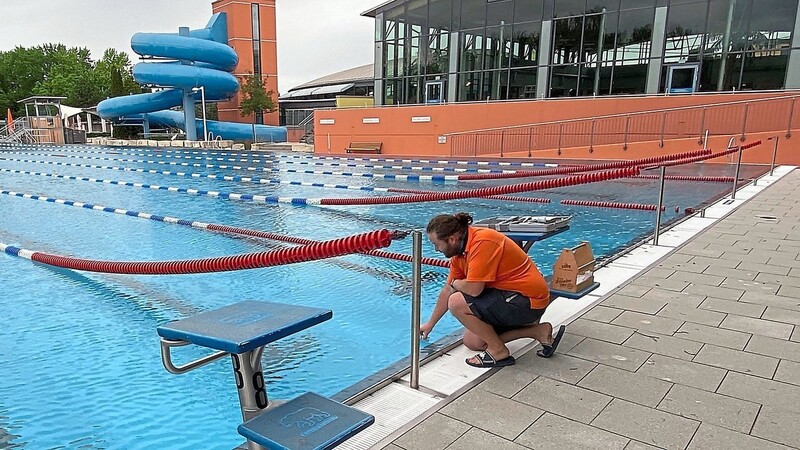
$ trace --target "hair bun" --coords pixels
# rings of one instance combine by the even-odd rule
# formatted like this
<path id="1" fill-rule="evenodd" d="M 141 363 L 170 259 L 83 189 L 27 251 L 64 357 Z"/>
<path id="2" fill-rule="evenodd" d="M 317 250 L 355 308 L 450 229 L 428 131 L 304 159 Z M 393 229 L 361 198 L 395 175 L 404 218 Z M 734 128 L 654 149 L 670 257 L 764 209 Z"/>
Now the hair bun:
<path id="1" fill-rule="evenodd" d="M 473 223 L 473 219 L 471 215 L 467 213 L 463 212 L 459 212 L 461 213 L 456 213 L 454 216 L 460 224 L 464 226 L 468 226 L 472 224 Z"/>

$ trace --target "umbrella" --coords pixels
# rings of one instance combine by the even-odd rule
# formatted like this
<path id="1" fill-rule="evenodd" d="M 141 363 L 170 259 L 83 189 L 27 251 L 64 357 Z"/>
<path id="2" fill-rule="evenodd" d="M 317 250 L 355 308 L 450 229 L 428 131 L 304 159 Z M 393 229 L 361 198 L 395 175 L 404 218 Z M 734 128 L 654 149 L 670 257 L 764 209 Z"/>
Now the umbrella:
<path id="1" fill-rule="evenodd" d="M 12 133 L 14 128 L 13 125 L 13 117 L 10 108 L 8 108 L 7 113 L 7 123 L 8 133 Z"/>

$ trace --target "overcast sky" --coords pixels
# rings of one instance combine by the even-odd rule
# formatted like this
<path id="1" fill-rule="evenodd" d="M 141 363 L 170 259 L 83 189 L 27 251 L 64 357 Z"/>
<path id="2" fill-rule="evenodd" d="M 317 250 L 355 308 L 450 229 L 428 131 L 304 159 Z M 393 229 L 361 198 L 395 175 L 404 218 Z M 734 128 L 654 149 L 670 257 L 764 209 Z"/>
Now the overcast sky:
<path id="1" fill-rule="evenodd" d="M 211 0 L 2 0 L 0 16 L 0 50 L 9 50 L 17 46 L 28 47 L 50 42 L 90 48 L 94 59 L 99 59 L 106 48 L 114 48 L 131 53 L 134 64 L 138 59 L 130 49 L 130 37 L 137 32 L 177 32 L 178 27 L 187 26 L 193 29 L 204 27 L 211 15 Z M 364 11 L 382 4 L 386 0 L 277 0 L 277 15 L 279 90 L 281 94 L 300 84 L 332 73 L 373 62 L 373 20 L 359 15 Z"/>

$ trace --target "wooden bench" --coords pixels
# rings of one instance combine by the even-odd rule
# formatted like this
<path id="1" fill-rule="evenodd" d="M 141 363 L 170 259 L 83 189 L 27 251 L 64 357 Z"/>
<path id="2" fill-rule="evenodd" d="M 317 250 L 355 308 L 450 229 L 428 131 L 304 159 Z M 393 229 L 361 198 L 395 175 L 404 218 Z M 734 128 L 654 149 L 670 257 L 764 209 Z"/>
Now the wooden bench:
<path id="1" fill-rule="evenodd" d="M 374 153 L 381 154 L 382 143 L 380 142 L 351 142 L 349 146 L 345 149 L 347 153 Z"/>

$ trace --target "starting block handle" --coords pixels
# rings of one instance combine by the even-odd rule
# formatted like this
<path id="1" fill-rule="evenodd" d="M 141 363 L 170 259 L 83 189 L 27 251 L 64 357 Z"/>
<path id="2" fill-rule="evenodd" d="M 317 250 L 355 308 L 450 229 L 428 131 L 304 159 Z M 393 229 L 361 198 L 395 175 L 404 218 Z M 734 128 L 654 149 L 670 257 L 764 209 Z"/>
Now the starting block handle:
<path id="1" fill-rule="evenodd" d="M 181 366 L 177 366 L 172 362 L 170 349 L 173 347 L 181 347 L 191 344 L 188 341 L 172 340 L 160 338 L 162 362 L 167 371 L 173 374 L 182 374 L 215 361 L 229 354 L 228 352 L 220 351 L 201 358 Z"/>

